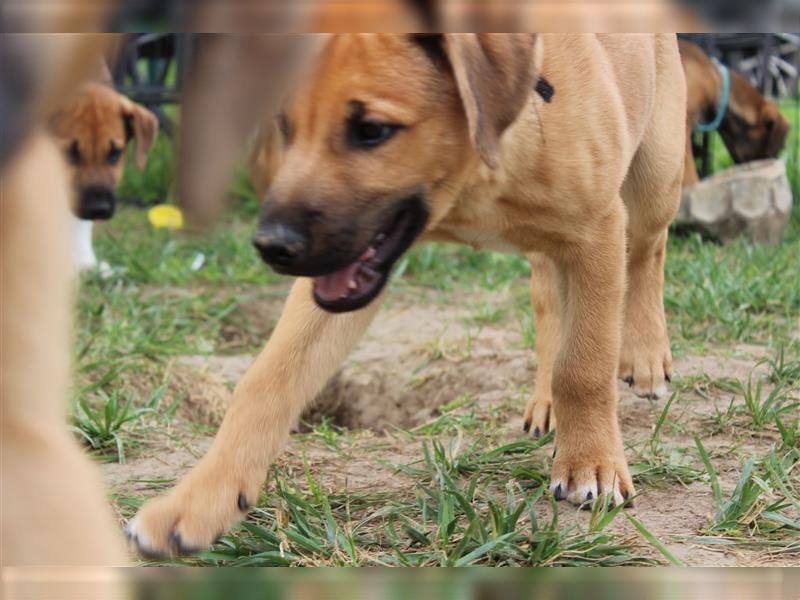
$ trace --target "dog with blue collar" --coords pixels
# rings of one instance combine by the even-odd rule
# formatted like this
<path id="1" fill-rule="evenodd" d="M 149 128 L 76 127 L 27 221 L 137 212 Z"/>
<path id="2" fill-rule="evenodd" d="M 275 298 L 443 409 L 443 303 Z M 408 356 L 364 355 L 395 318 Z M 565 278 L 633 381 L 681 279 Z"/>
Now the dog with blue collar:
<path id="1" fill-rule="evenodd" d="M 687 139 L 683 187 L 687 187 L 699 181 L 691 144 L 691 134 L 692 130 L 704 133 L 718 132 L 734 162 L 738 164 L 755 160 L 777 157 L 785 143 L 789 128 L 789 122 L 781 113 L 776 103 L 766 98 L 749 82 L 742 76 L 708 55 L 697 45 L 685 40 L 679 40 L 679 48 L 687 85 Z"/>

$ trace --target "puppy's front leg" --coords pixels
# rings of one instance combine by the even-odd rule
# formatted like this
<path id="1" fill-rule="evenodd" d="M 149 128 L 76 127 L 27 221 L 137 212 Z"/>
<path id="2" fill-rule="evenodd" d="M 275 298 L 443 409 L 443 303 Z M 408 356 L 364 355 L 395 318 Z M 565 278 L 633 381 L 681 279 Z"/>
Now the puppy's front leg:
<path id="1" fill-rule="evenodd" d="M 617 415 L 616 372 L 620 350 L 625 278 L 625 259 L 624 210 L 621 201 L 609 215 L 599 221 L 583 243 L 569 249 L 556 259 L 564 301 L 561 348 L 553 371 L 553 406 L 558 426 L 556 433 L 556 450 L 550 487 L 558 500 L 567 498 L 571 503 L 580 504 L 598 497 L 598 493 L 612 494 L 615 502 L 620 503 L 634 492 L 624 453 Z"/>
<path id="2" fill-rule="evenodd" d="M 270 464 L 285 442 L 305 407 L 318 393 L 368 327 L 380 304 L 380 298 L 356 312 L 335 315 L 323 311 L 313 302 L 310 279 L 298 279 L 291 290 L 283 313 L 267 345 L 236 387 L 232 402 L 211 448 L 193 470 L 169 493 L 146 504 L 129 525 L 128 533 L 143 554 L 161 555 L 204 549 L 245 515 L 249 505 L 256 501 Z"/>

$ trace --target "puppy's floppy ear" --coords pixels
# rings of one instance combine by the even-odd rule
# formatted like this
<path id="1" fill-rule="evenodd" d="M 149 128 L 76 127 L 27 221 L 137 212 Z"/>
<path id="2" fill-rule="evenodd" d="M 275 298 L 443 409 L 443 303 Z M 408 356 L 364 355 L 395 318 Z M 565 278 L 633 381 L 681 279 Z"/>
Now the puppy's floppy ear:
<path id="1" fill-rule="evenodd" d="M 780 112 L 777 106 L 772 102 L 768 101 L 762 106 L 760 119 L 766 133 L 765 152 L 768 157 L 776 157 L 783 147 L 787 138 L 789 127 L 789 122 Z"/>
<path id="2" fill-rule="evenodd" d="M 131 101 L 127 98 L 122 97 L 122 117 L 124 122 L 127 141 L 135 137 L 135 153 L 134 158 L 136 167 L 140 170 L 145 169 L 148 153 L 155 141 L 158 128 L 158 119 L 153 113 L 142 106 Z"/>
<path id="3" fill-rule="evenodd" d="M 533 90 L 536 79 L 535 55 L 538 37 L 534 34 L 445 34 L 444 39 L 444 48 L 453 72 L 466 115 L 471 139 L 482 159 L 488 166 L 495 168 L 498 163 L 499 141 L 503 132 L 518 116 Z"/>

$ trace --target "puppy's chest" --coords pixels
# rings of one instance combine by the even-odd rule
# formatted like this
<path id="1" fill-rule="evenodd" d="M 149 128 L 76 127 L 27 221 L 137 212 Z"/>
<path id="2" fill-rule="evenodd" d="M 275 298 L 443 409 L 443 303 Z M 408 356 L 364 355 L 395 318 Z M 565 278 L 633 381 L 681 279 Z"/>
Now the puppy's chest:
<path id="1" fill-rule="evenodd" d="M 523 250 L 505 238 L 501 232 L 494 231 L 471 227 L 450 225 L 443 224 L 438 227 L 435 232 L 444 234 L 443 237 L 448 238 L 455 242 L 465 244 L 470 246 L 477 250 L 489 250 L 499 252 L 517 254 Z"/>
<path id="2" fill-rule="evenodd" d="M 460 201 L 438 225 L 436 229 L 436 237 L 456 243 L 468 245 L 477 250 L 489 250 L 499 252 L 517 254 L 525 251 L 509 235 L 514 223 L 505 209 L 504 204 L 493 189 L 482 186 L 477 186 L 462 195 Z"/>

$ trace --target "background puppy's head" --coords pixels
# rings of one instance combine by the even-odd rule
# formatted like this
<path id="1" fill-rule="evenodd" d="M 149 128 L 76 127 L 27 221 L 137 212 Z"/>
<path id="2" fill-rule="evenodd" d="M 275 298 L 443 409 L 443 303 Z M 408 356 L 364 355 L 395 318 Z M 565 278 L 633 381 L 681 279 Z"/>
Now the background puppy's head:
<path id="1" fill-rule="evenodd" d="M 534 92 L 535 69 L 533 57 L 536 36 L 476 34 L 423 36 L 366 34 L 333 37 L 323 49 L 313 74 L 292 95 L 278 119 L 279 136 L 263 135 L 264 142 L 276 144 L 282 157 L 273 163 L 256 151 L 255 163 L 273 171 L 270 187 L 261 208 L 259 227 L 254 241 L 264 260 L 281 273 L 314 277 L 315 300 L 321 307 L 334 312 L 354 310 L 368 304 L 383 289 L 393 265 L 426 227 L 433 227 L 450 210 L 465 177 L 483 162 L 492 167 L 499 162 L 499 139 Z"/>
<path id="2" fill-rule="evenodd" d="M 134 161 L 137 168 L 144 169 L 148 152 L 155 140 L 158 128 L 158 120 L 149 110 L 133 102 L 108 86 L 95 83 L 88 83 L 82 87 L 69 103 L 58 111 L 51 120 L 51 128 L 64 152 L 72 174 L 74 197 L 73 211 L 79 218 L 88 220 L 107 219 L 113 215 L 116 202 L 115 191 L 123 173 L 125 149 L 131 141 L 135 143 Z"/>
<path id="3" fill-rule="evenodd" d="M 783 148 L 789 129 L 789 122 L 781 113 L 776 103 L 763 97 L 753 86 L 737 73 L 731 72 L 731 94 L 730 105 L 719 131 L 729 152 L 736 163 L 741 163 L 760 159 L 775 158 Z"/>

